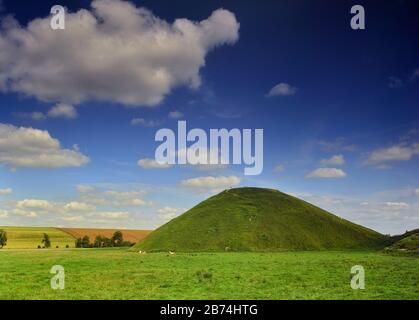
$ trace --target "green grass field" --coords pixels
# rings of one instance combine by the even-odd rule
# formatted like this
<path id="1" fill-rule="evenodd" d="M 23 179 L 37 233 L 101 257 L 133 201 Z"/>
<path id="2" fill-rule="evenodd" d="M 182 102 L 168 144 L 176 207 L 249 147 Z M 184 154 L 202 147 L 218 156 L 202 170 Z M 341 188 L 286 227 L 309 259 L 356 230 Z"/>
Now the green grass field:
<path id="1" fill-rule="evenodd" d="M 147 254 L 143 255 L 123 249 L 81 249 L 35 250 L 0 250 L 0 299 L 419 299 L 419 258 L 394 256 L 373 252 L 335 252 L 331 251 L 305 252 L 254 253 L 189 253 L 170 255 L 163 253 Z M 64 290 L 51 290 L 49 281 L 53 275 L 49 273 L 50 268 L 56 264 L 64 266 L 66 274 L 66 285 Z M 353 265 L 362 265 L 365 269 L 365 278 L 366 288 L 362 290 L 353 290 L 350 286 L 350 270 Z"/>
<path id="2" fill-rule="evenodd" d="M 3 249 L 34 249 L 38 247 L 38 245 L 42 245 L 41 241 L 43 237 L 43 233 L 47 233 L 49 235 L 51 242 L 51 248 L 56 248 L 57 245 L 61 248 L 65 248 L 68 244 L 70 248 L 75 246 L 75 239 L 70 235 L 56 228 L 44 227 L 0 227 L 3 230 L 7 232 L 8 239 L 7 244 Z"/>

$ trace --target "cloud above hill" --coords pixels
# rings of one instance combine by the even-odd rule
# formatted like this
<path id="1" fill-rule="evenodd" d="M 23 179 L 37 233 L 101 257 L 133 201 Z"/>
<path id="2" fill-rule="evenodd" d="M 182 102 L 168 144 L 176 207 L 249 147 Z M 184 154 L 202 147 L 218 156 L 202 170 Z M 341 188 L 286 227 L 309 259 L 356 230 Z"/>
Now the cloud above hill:
<path id="1" fill-rule="evenodd" d="M 335 168 L 318 168 L 311 172 L 305 177 L 310 178 L 342 178 L 346 177 L 346 173 L 343 170 Z"/>
<path id="2" fill-rule="evenodd" d="M 201 85 L 200 70 L 205 64 L 206 54 L 219 45 L 236 43 L 239 36 L 239 24 L 232 12 L 222 9 L 215 10 L 207 19 L 197 22 L 182 18 L 170 23 L 159 18 L 145 8 L 140 8 L 129 2 L 117 0 L 93 0 L 90 10 L 82 9 L 76 12 L 66 14 L 66 30 L 51 30 L 50 25 L 50 17 L 35 19 L 29 22 L 27 26 L 21 26 L 11 15 L 3 20 L 3 25 L 0 30 L 0 90 L 5 92 L 9 91 L 22 93 L 45 101 L 77 104 L 88 100 L 109 101 L 131 106 L 153 106 L 159 104 L 172 89 L 181 86 L 196 88 Z"/>
<path id="3" fill-rule="evenodd" d="M 335 155 L 327 159 L 323 159 L 321 160 L 321 164 L 326 165 L 341 165 L 345 164 L 345 160 L 343 155 Z"/>
<path id="4" fill-rule="evenodd" d="M 39 168 L 79 167 L 90 162 L 89 158 L 81 153 L 76 145 L 71 149 L 63 149 L 59 141 L 51 136 L 48 131 L 24 127 L 18 127 L 8 124 L 0 124 L 0 164 L 6 165 L 12 168 L 24 167 Z"/>
<path id="5" fill-rule="evenodd" d="M 419 143 L 414 143 L 408 144 L 405 143 L 401 144 L 393 145 L 387 148 L 383 148 L 377 149 L 371 152 L 366 160 L 363 164 L 370 165 L 375 165 L 380 164 L 385 162 L 400 161 L 407 161 L 411 159 L 415 155 L 419 155 Z"/>
<path id="6" fill-rule="evenodd" d="M 280 96 L 289 96 L 293 95 L 297 92 L 297 88 L 290 85 L 291 84 L 284 83 L 280 83 L 271 88 L 267 95 L 267 97 Z"/>
<path id="7" fill-rule="evenodd" d="M 239 185 L 241 181 L 240 177 L 234 176 L 204 176 L 183 180 L 180 182 L 180 186 L 187 188 L 193 189 L 196 191 L 206 192 L 204 191 L 216 192 Z"/>

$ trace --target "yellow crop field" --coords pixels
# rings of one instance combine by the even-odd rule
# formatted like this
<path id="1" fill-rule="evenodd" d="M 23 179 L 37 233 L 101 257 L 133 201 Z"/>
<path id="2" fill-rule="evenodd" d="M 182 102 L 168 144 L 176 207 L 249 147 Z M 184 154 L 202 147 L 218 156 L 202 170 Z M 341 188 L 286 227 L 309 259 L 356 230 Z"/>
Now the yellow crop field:
<path id="1" fill-rule="evenodd" d="M 42 246 L 43 233 L 47 233 L 50 238 L 51 244 L 51 248 L 56 248 L 57 245 L 60 248 L 64 248 L 68 245 L 70 248 L 75 247 L 75 240 L 72 236 L 65 232 L 59 229 L 50 227 L 0 227 L 3 230 L 7 232 L 7 239 L 8 237 L 7 245 L 2 249 L 36 249 L 38 245 Z"/>

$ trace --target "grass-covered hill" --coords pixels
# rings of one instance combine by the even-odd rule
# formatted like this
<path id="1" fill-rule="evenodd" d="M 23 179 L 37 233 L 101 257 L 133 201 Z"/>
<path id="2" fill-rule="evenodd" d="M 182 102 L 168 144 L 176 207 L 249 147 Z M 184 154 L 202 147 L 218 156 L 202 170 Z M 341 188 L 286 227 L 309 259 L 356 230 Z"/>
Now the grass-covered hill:
<path id="1" fill-rule="evenodd" d="M 397 239 L 396 243 L 395 241 L 391 246 L 385 248 L 385 252 L 389 253 L 404 254 L 415 254 L 419 255 L 419 229 L 418 229 L 407 232 L 403 235 L 394 237 L 392 237 Z"/>
<path id="2" fill-rule="evenodd" d="M 384 248 L 389 238 L 376 232 L 338 217 L 309 203 L 276 190 L 257 188 L 238 188 L 224 191 L 202 202 L 182 215 L 174 219 L 157 229 L 135 246 L 135 250 L 152 251 L 268 251 L 289 250 L 353 249 Z"/>

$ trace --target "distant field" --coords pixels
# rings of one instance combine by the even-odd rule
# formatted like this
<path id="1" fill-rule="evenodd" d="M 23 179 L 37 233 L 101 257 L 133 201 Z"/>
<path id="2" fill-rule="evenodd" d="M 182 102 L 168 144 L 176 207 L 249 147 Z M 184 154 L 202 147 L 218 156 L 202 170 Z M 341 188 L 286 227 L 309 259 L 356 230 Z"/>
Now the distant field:
<path id="1" fill-rule="evenodd" d="M 169 255 L 165 253 L 143 254 L 115 248 L 109 249 L 12 250 L 0 250 L 0 299 L 419 299 L 419 259 L 412 257 L 397 257 L 375 252 L 292 252 L 270 253 L 201 253 Z M 57 264 L 65 267 L 65 290 L 51 290 L 50 285 L 50 268 Z M 362 265 L 365 269 L 365 290 L 353 290 L 350 286 L 350 268 L 355 265 Z"/>
<path id="2" fill-rule="evenodd" d="M 64 248 L 68 245 L 71 249 L 75 247 L 75 240 L 86 235 L 89 236 L 91 242 L 93 242 L 96 236 L 99 235 L 105 236 L 110 238 L 117 229 L 95 229 L 73 228 L 62 228 L 64 229 L 49 227 L 0 227 L 7 232 L 8 239 L 7 244 L 3 249 L 36 249 L 38 245 L 42 245 L 41 241 L 43 237 L 43 233 L 47 233 L 49 235 L 51 242 L 51 248 L 55 249 L 57 245 L 60 248 Z M 120 230 L 123 234 L 124 239 L 136 243 L 150 233 L 152 231 L 144 230 Z"/>
<path id="3" fill-rule="evenodd" d="M 0 227 L 7 232 L 8 239 L 7 244 L 3 249 L 34 249 L 38 247 L 38 245 L 42 245 L 41 241 L 43 237 L 43 233 L 47 233 L 49 235 L 51 242 L 51 247 L 54 248 L 58 245 L 61 248 L 65 248 L 67 244 L 70 248 L 75 246 L 75 239 L 70 235 L 56 228 L 46 227 Z"/>
<path id="4" fill-rule="evenodd" d="M 62 228 L 59 229 L 69 234 L 75 238 L 81 238 L 87 235 L 91 241 L 94 241 L 95 237 L 99 235 L 111 238 L 114 232 L 118 230 L 122 232 L 124 240 L 137 243 L 141 240 L 151 232 L 151 230 L 135 230 L 113 229 L 100 229 L 78 228 Z"/>

